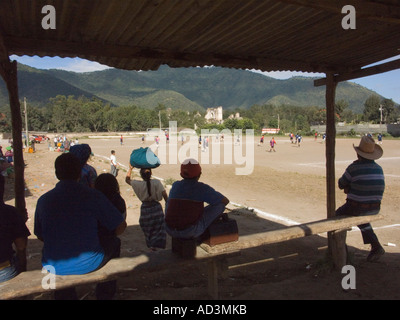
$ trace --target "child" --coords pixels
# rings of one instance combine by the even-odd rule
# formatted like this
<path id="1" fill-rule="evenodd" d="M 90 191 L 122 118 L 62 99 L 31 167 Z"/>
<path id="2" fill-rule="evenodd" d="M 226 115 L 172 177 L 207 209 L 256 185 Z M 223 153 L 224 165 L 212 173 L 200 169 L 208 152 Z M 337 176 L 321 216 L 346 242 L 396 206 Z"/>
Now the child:
<path id="1" fill-rule="evenodd" d="M 143 180 L 142 181 L 136 180 L 131 180 L 131 174 L 133 167 L 130 165 L 127 175 L 125 180 L 127 184 L 131 185 L 136 195 L 142 203 L 141 207 L 139 223 L 145 236 L 147 246 L 154 251 L 158 248 L 165 249 L 166 245 L 166 236 L 164 214 L 160 201 L 163 199 L 167 202 L 168 196 L 161 182 L 155 179 L 151 179 L 152 172 L 151 169 L 141 168 L 140 173 Z"/>
<path id="2" fill-rule="evenodd" d="M 96 179 L 94 187 L 105 195 L 110 201 L 120 212 L 123 218 L 126 220 L 126 205 L 125 200 L 121 197 L 120 192 L 119 185 L 117 180 L 112 174 L 108 173 L 101 173 Z M 100 225 L 99 226 L 99 236 L 101 243 L 107 243 L 108 240 L 113 237 L 116 237 L 114 232 L 109 231 Z"/>

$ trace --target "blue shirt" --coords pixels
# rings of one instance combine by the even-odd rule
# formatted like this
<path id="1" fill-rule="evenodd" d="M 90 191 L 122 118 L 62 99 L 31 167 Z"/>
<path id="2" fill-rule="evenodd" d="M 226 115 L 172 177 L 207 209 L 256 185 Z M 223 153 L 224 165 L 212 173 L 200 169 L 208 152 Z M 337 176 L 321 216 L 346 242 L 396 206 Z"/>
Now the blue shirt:
<path id="1" fill-rule="evenodd" d="M 39 198 L 35 213 L 35 219 L 34 234 L 44 241 L 42 262 L 43 266 L 49 265 L 54 267 L 56 275 L 84 274 L 93 271 L 99 266 L 104 257 L 104 251 L 100 244 L 98 234 L 98 223 L 110 231 L 116 229 L 123 220 L 122 215 L 102 193 L 94 189 L 82 185 L 75 181 L 64 180 L 57 183 L 56 187 Z"/>
<path id="2" fill-rule="evenodd" d="M 171 189 L 169 194 L 169 198 L 174 199 L 184 199 L 197 201 L 204 202 L 213 205 L 220 203 L 224 197 L 223 195 L 208 185 L 201 182 L 195 179 L 182 179 L 184 180 L 174 182 Z"/>

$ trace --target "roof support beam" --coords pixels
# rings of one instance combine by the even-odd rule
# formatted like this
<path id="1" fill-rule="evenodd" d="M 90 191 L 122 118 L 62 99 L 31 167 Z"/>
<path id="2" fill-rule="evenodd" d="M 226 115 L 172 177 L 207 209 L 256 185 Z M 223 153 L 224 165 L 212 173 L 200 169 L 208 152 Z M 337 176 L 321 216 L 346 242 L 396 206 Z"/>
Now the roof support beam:
<path id="1" fill-rule="evenodd" d="M 335 80 L 333 73 L 327 73 L 326 76 L 327 81 L 326 84 L 326 112 L 327 116 L 326 135 L 326 176 L 327 208 L 327 218 L 332 218 L 336 215 L 335 211 L 336 207 L 335 188 L 336 184 L 335 173 L 335 141 L 336 137 L 335 118 L 335 95 L 337 83 Z M 345 242 L 342 237 L 336 236 L 333 232 L 328 232 L 328 252 L 332 258 L 336 267 L 342 267 L 342 262 L 343 252 L 345 252 Z"/>
<path id="2" fill-rule="evenodd" d="M 400 68 L 400 59 L 388 62 L 378 65 L 346 73 L 338 74 L 334 76 L 335 82 L 340 82 L 364 77 L 382 73 L 394 70 Z M 327 78 L 323 78 L 314 81 L 314 86 L 322 86 L 327 84 Z"/>
<path id="3" fill-rule="evenodd" d="M 16 61 L 11 62 L 9 59 L 8 52 L 3 40 L 2 34 L 0 32 L 0 74 L 6 84 L 8 91 L 10 104 L 12 127 L 14 163 L 15 183 L 15 207 L 26 222 L 27 216 L 25 197 L 24 172 L 23 146 L 22 143 L 22 122 L 18 90 L 17 69 L 17 65 Z"/>
<path id="4" fill-rule="evenodd" d="M 335 179 L 335 138 L 336 134 L 335 121 L 335 95 L 337 83 L 334 78 L 333 73 L 327 73 L 326 94 L 326 112 L 327 116 L 326 135 L 326 175 L 327 197 L 327 219 L 335 216 L 336 201 L 335 200 L 335 188 L 336 184 Z"/>

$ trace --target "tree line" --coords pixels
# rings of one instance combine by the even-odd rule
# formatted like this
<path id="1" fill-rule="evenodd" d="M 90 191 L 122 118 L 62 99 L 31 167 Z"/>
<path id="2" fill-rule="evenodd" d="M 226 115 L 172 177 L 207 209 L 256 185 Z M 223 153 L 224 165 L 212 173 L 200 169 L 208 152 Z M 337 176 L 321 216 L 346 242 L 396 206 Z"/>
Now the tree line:
<path id="1" fill-rule="evenodd" d="M 105 132 L 128 131 L 144 131 L 149 128 L 168 127 L 170 121 L 176 121 L 178 127 L 188 128 L 207 129 L 216 128 L 220 130 L 225 129 L 249 129 L 260 130 L 264 128 L 279 128 L 284 132 L 300 132 L 304 134 L 310 133 L 310 125 L 325 124 L 326 120 L 326 109 L 314 106 L 305 107 L 289 105 L 254 105 L 248 109 L 224 110 L 224 124 L 206 123 L 204 116 L 206 112 L 186 111 L 178 109 L 168 109 L 160 103 L 152 109 L 142 108 L 138 106 L 113 106 L 108 103 L 96 98 L 77 97 L 60 95 L 49 99 L 48 105 L 44 107 L 33 106 L 28 104 L 27 108 L 28 130 L 62 133 L 69 132 Z M 365 101 L 363 114 L 356 114 L 351 111 L 347 102 L 343 100 L 336 101 L 336 120 L 354 124 L 364 121 L 375 123 L 392 123 L 397 121 L 400 116 L 400 109 L 392 100 L 382 99 L 376 95 L 372 95 Z M 4 106 L 0 111 L 0 132 L 11 132 L 11 124 L 9 108 Z M 25 127 L 25 117 L 23 107 L 21 109 L 24 129 Z M 229 117 L 230 115 L 239 113 L 240 117 Z"/>

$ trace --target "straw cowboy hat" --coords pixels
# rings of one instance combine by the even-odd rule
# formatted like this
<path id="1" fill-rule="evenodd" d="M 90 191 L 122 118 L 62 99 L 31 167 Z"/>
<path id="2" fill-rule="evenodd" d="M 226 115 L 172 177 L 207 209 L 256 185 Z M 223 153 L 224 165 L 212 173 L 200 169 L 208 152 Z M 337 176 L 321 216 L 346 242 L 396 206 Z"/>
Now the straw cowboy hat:
<path id="1" fill-rule="evenodd" d="M 354 143 L 353 146 L 354 148 L 357 153 L 357 154 L 366 159 L 373 160 L 379 159 L 383 154 L 383 150 L 380 146 L 376 144 L 373 138 L 368 136 L 363 136 L 358 147 L 354 146 Z"/>

